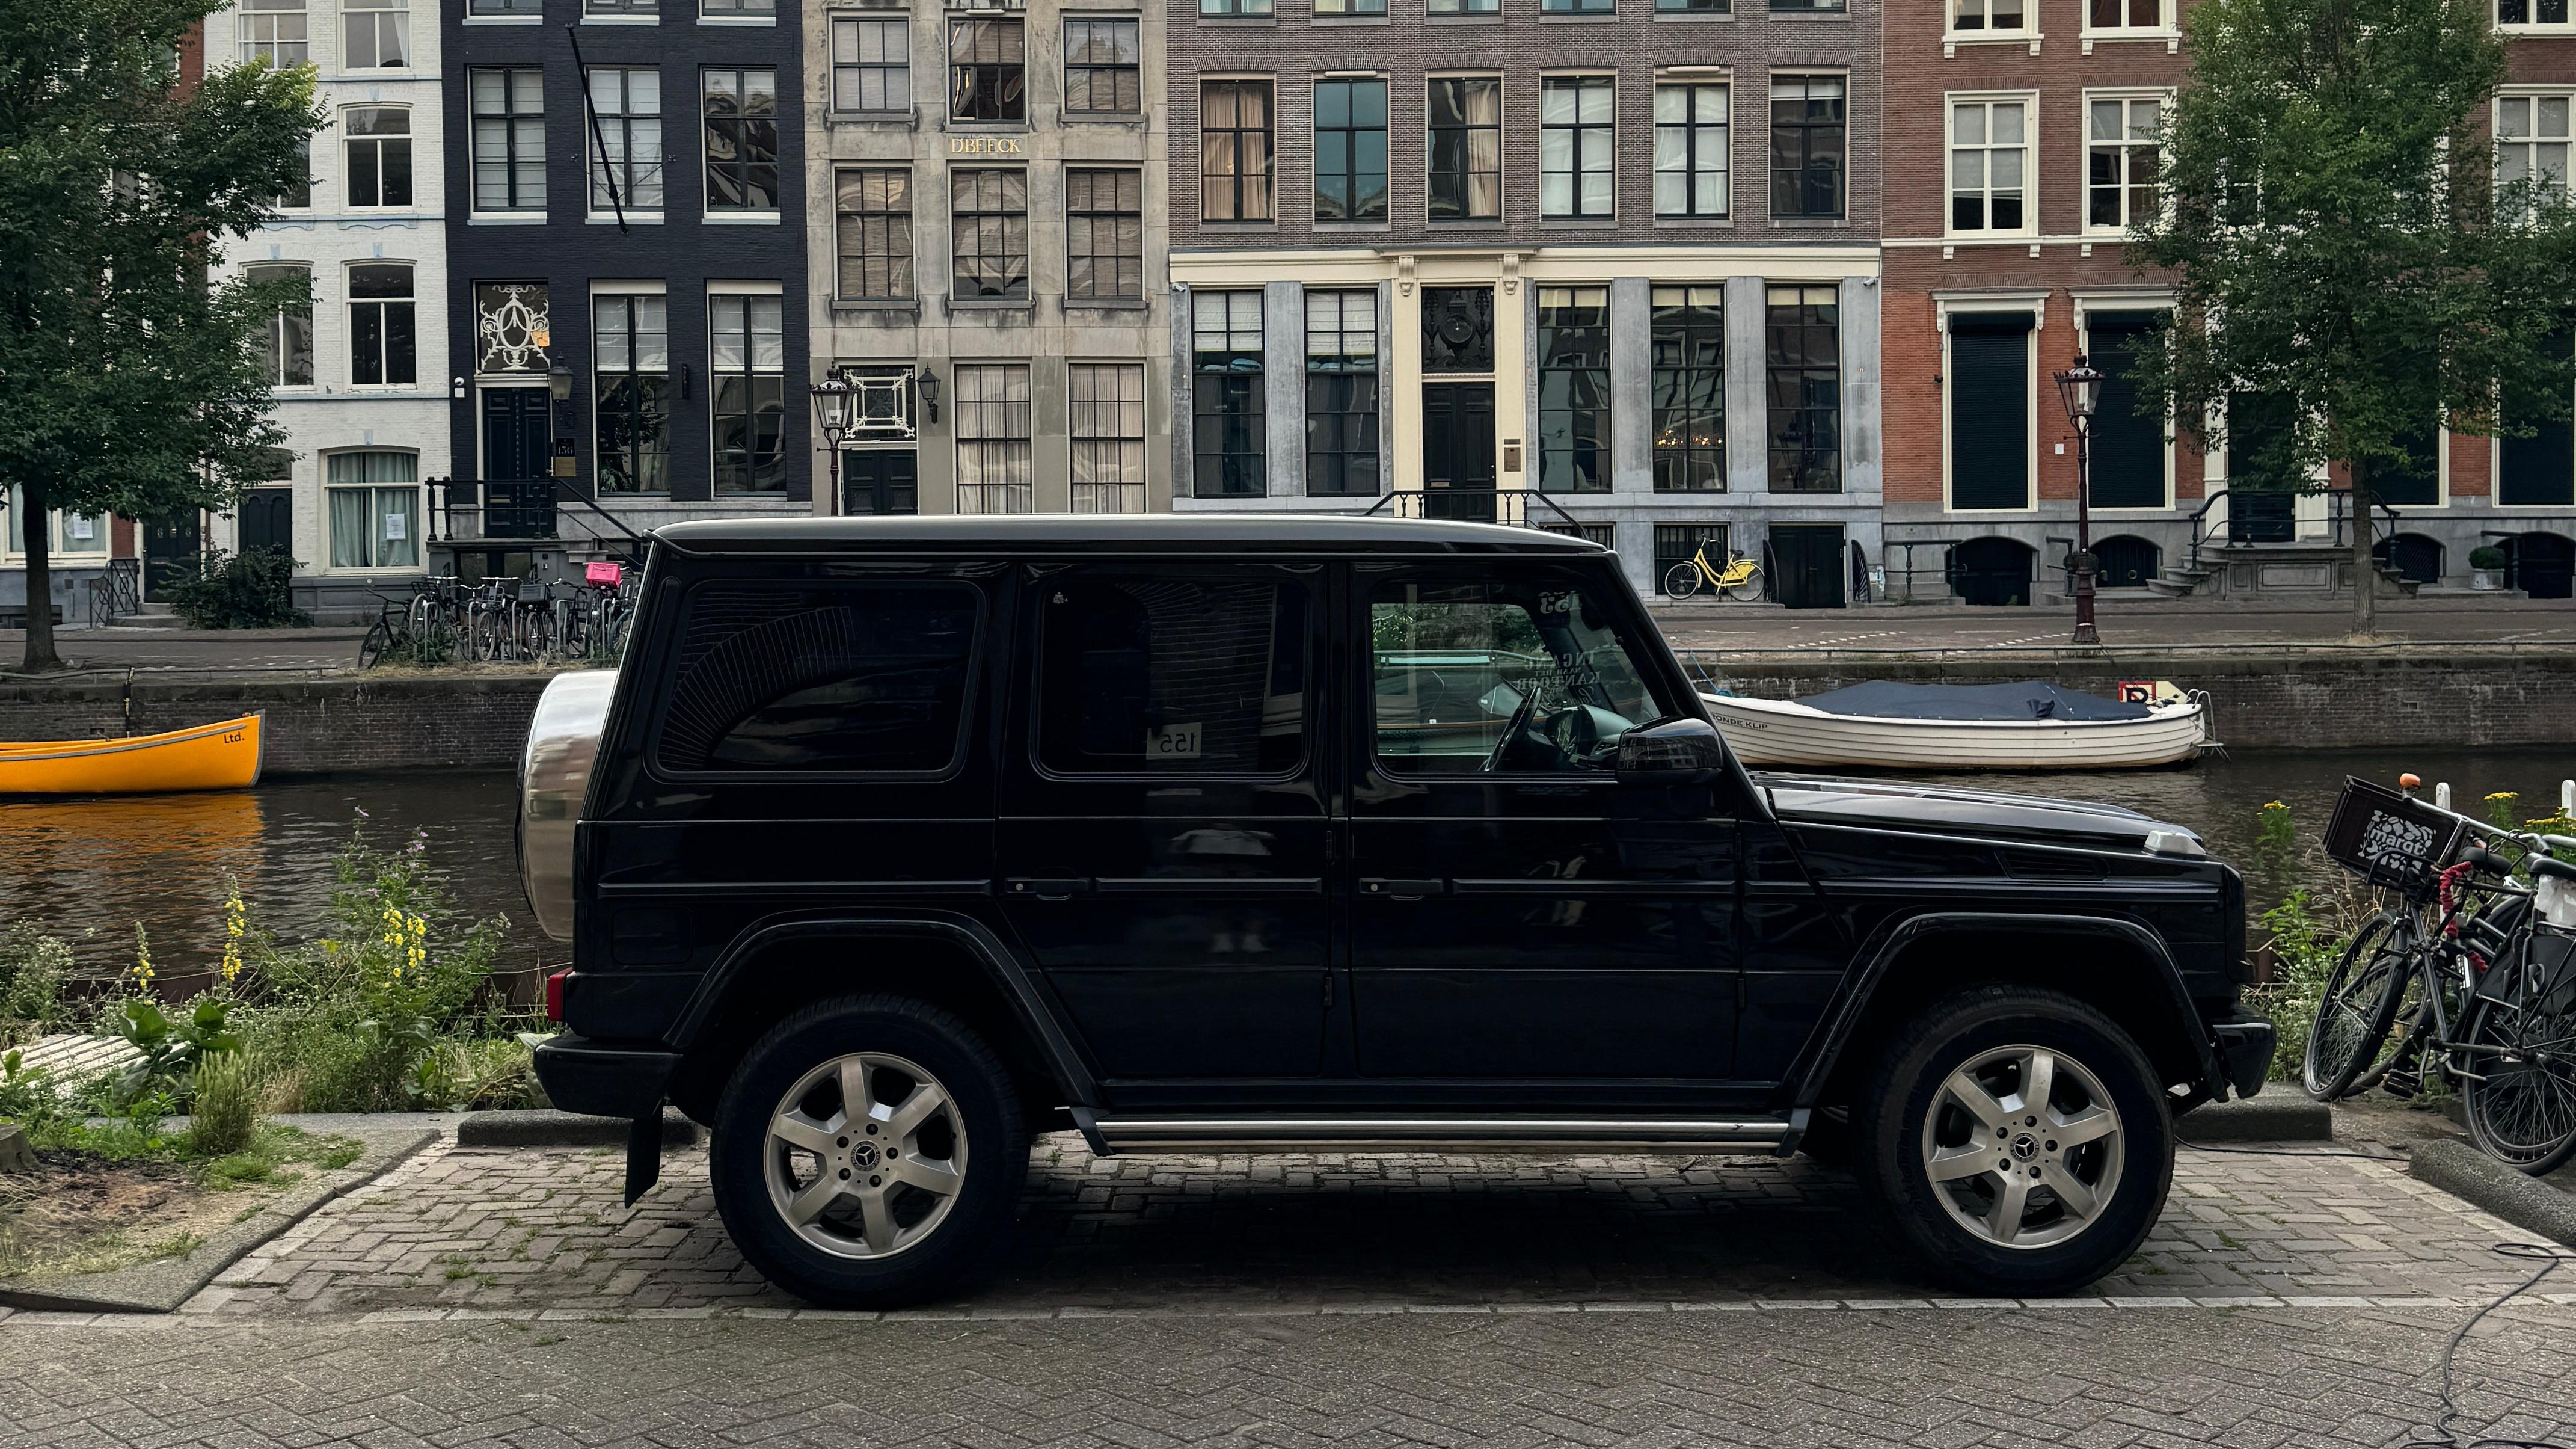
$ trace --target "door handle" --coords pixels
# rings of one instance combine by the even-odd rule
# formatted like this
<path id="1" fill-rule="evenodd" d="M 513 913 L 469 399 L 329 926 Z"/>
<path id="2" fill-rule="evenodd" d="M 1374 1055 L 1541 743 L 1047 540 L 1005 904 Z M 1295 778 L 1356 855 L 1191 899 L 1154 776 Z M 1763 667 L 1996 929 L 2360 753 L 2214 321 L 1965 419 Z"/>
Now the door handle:
<path id="1" fill-rule="evenodd" d="M 1419 879 L 1364 877 L 1358 883 L 1362 895 L 1403 900 L 1413 900 L 1446 893 L 1446 882 L 1440 878 Z"/>
<path id="2" fill-rule="evenodd" d="M 1005 882 L 1005 896 L 1052 901 L 1062 901 L 1077 895 L 1086 895 L 1092 892 L 1093 882 L 1087 878 L 1008 878 Z"/>

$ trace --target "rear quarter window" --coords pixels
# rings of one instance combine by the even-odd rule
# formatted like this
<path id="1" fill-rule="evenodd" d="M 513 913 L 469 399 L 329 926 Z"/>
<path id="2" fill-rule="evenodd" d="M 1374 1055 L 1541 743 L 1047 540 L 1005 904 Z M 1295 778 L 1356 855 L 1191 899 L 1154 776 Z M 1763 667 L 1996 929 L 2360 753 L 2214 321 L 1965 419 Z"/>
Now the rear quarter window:
<path id="1" fill-rule="evenodd" d="M 655 753 L 657 767 L 668 772 L 795 772 L 938 773 L 952 768 L 959 756 L 972 663 L 984 615 L 981 592 L 970 584 L 935 581 L 841 582 L 721 582 L 704 583 L 690 592 Z"/>

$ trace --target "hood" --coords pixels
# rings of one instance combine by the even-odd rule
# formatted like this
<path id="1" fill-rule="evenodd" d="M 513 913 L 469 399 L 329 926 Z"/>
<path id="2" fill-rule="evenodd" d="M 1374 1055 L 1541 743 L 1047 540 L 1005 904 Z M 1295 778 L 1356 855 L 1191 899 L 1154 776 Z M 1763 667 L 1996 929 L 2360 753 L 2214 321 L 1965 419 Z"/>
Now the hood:
<path id="1" fill-rule="evenodd" d="M 2198 833 L 2119 806 L 1951 787 L 1868 780 L 1845 780 L 1755 771 L 1751 778 L 1765 790 L 1783 821 L 1870 827 L 1925 828 L 1983 836 L 2147 848 L 2150 835 L 2187 839 L 2191 845 L 2176 853 L 2199 854 Z"/>

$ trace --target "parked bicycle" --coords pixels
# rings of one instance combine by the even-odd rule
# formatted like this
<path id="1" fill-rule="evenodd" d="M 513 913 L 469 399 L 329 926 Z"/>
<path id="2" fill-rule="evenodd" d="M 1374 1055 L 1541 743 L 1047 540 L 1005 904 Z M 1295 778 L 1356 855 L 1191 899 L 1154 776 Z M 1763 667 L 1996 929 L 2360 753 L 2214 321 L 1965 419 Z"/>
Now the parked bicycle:
<path id="1" fill-rule="evenodd" d="M 1673 566 L 1663 580 L 1663 592 L 1674 598 L 1689 598 L 1705 585 L 1722 598 L 1735 601 L 1753 601 L 1763 597 L 1762 569 L 1754 558 L 1729 554 L 1722 566 L 1711 562 L 1708 544 L 1703 544 L 1689 559 Z"/>
<path id="2" fill-rule="evenodd" d="M 2576 1154 L 2576 838 L 2512 832 L 2414 798 L 2417 777 L 2407 775 L 2396 792 L 2351 779 L 2327 832 L 2328 854 L 2382 891 L 2385 905 L 2362 926 L 2328 977 L 2303 1062 L 2303 1086 L 2322 1101 L 2383 1087 L 2410 1096 L 2429 1082 L 2457 1088 L 2472 1141 L 2494 1159 L 2533 1175 L 2549 1173 Z"/>
<path id="3" fill-rule="evenodd" d="M 407 601 L 379 594 L 384 606 L 361 643 L 359 665 L 365 670 L 386 662 L 427 665 L 450 662 L 523 663 L 611 662 L 622 649 L 634 611 L 634 576 L 621 571 L 612 582 L 548 582 L 496 579 L 470 585 L 450 576 L 427 578 Z"/>

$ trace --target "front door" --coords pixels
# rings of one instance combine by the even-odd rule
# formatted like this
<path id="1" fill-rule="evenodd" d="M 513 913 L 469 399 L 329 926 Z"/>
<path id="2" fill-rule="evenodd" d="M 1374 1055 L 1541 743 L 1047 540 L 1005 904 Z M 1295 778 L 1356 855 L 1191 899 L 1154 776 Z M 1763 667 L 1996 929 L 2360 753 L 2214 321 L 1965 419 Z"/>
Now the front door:
<path id="1" fill-rule="evenodd" d="M 254 548 L 270 548 L 292 552 L 292 490 L 283 488 L 254 489 L 242 497 L 237 516 L 239 548 L 244 551 Z"/>
<path id="2" fill-rule="evenodd" d="M 1258 1099 L 1260 1080 L 1313 1080 L 1322 1069 L 1329 982 L 1328 813 L 1311 719 L 1319 708 L 1309 683 L 1321 640 L 1322 574 L 1309 566 L 1175 563 L 1033 568 L 1025 575 L 1021 628 L 1034 631 L 1035 668 L 1014 708 L 998 843 L 1004 913 L 1071 1017 L 1104 1082 L 1122 1106 L 1208 1101 L 1208 1082 L 1234 1084 L 1219 1096 Z"/>
<path id="3" fill-rule="evenodd" d="M 550 397 L 547 388 L 508 387 L 483 390 L 483 476 L 489 480 L 519 480 L 541 478 L 548 473 L 551 455 Z"/>
<path id="4" fill-rule="evenodd" d="M 912 449 L 875 449 L 845 452 L 842 460 L 843 514 L 848 515 L 907 515 L 917 513 L 917 455 Z"/>
<path id="5" fill-rule="evenodd" d="M 1424 517 L 1492 522 L 1495 517 L 1494 384 L 1489 381 L 1470 382 L 1426 382 L 1423 386 L 1424 414 Z M 1442 497 L 1449 490 L 1466 490 L 1461 497 Z"/>
<path id="6" fill-rule="evenodd" d="M 1352 654 L 1368 664 L 1369 708 L 1353 744 L 1350 980 L 1357 1070 L 1364 1076 L 1444 1082 L 1453 1105 L 1529 1103 L 1559 1111 L 1640 1099 L 1639 1080 L 1703 1084 L 1732 1076 L 1740 973 L 1735 937 L 1738 788 L 1732 775 L 1710 787 L 1622 785 L 1610 767 L 1625 729 L 1687 706 L 1630 597 L 1598 572 L 1503 560 L 1468 566 L 1356 565 L 1352 572 Z"/>
<path id="7" fill-rule="evenodd" d="M 163 589 L 175 573 L 182 576 L 195 570 L 202 551 L 202 521 L 200 513 L 191 509 L 160 520 L 146 520 L 143 529 L 143 574 L 144 598 L 157 601 L 164 597 Z"/>
<path id="8" fill-rule="evenodd" d="M 1840 608 L 1845 605 L 1842 528 L 1837 524 L 1772 525 L 1767 536 L 1774 570 L 1773 591 L 1775 600 L 1787 608 Z"/>

